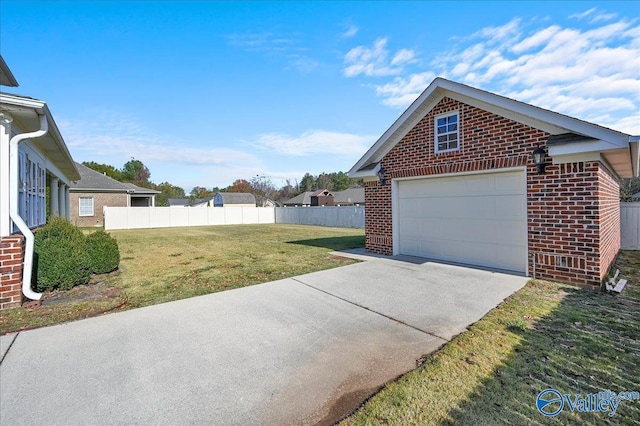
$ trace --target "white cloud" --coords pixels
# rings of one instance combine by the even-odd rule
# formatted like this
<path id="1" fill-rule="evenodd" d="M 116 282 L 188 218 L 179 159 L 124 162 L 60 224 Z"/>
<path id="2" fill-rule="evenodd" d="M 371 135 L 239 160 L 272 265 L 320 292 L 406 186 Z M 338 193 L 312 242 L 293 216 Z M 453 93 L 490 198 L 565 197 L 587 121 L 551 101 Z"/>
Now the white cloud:
<path id="1" fill-rule="evenodd" d="M 376 86 L 376 91 L 377 95 L 385 97 L 384 104 L 394 107 L 404 107 L 413 102 L 436 76 L 433 72 L 425 72 L 423 73 L 413 74 L 408 78 L 404 78 L 396 77 L 393 82 L 382 85 Z"/>
<path id="2" fill-rule="evenodd" d="M 456 45 L 436 55 L 429 69 L 411 74 L 392 74 L 394 79 L 374 86 L 384 105 L 400 108 L 407 107 L 428 85 L 437 74 L 463 83 L 508 96 L 521 101 L 624 131 L 640 134 L 640 121 L 636 120 L 640 112 L 640 29 L 637 20 L 622 19 L 611 21 L 615 16 L 592 9 L 571 17 L 578 19 L 590 18 L 590 23 L 579 27 L 564 27 L 534 20 L 526 23 L 516 17 L 504 25 L 484 28 L 467 37 L 456 37 Z"/>
<path id="3" fill-rule="evenodd" d="M 379 38 L 374 43 L 372 47 L 358 46 L 351 49 L 345 56 L 344 61 L 345 67 L 343 72 L 346 77 L 353 77 L 362 74 L 366 76 L 387 76 L 400 74 L 403 70 L 403 65 L 414 62 L 415 52 L 409 49 L 401 49 L 389 60 L 389 52 L 386 47 L 388 40 L 387 38 Z"/>
<path id="4" fill-rule="evenodd" d="M 411 63 L 415 62 L 414 57 L 415 59 L 415 51 L 408 49 L 402 49 L 396 53 L 391 61 L 391 65 L 397 65 L 405 63 Z"/>
<path id="5" fill-rule="evenodd" d="M 579 20 L 584 18 L 596 12 L 597 9 L 596 8 L 592 8 L 583 12 L 570 15 L 569 18 L 573 19 L 577 19 Z"/>
<path id="6" fill-rule="evenodd" d="M 360 28 L 354 25 L 349 25 L 347 29 L 340 35 L 344 38 L 349 38 L 353 37 L 358 33 L 359 29 Z"/>
<path id="7" fill-rule="evenodd" d="M 375 140 L 376 136 L 368 136 L 322 130 L 309 130 L 297 136 L 280 133 L 268 133 L 260 135 L 258 137 L 252 145 L 257 148 L 262 150 L 271 151 L 281 154 L 291 156 L 329 155 L 346 156 L 361 155 Z"/>
<path id="8" fill-rule="evenodd" d="M 59 125 L 66 143 L 74 153 L 82 153 L 82 157 L 89 157 L 96 161 L 101 162 L 100 157 L 116 157 L 127 161 L 130 157 L 134 157 L 144 162 L 151 161 L 188 165 L 224 165 L 240 163 L 258 165 L 262 162 L 255 156 L 242 151 L 226 148 L 195 148 L 189 147 L 186 141 L 166 140 L 159 134 L 153 132 L 136 122 L 134 118 L 111 112 L 103 112 L 90 122 L 79 120 L 62 120 Z"/>
<path id="9" fill-rule="evenodd" d="M 507 41 L 513 38 L 520 32 L 520 26 L 521 18 L 515 18 L 511 20 L 511 21 L 504 25 L 495 27 L 486 27 L 477 32 L 473 36 L 481 38 L 487 40 L 491 42 L 498 42 Z"/>

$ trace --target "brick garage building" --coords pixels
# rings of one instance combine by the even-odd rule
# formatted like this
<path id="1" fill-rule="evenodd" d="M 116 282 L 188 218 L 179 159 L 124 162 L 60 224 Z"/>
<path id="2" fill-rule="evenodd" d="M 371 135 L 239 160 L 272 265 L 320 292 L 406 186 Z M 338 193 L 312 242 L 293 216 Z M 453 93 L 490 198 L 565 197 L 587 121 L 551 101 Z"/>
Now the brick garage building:
<path id="1" fill-rule="evenodd" d="M 366 215 L 365 219 L 366 247 L 368 251 L 388 255 L 403 254 L 511 271 L 533 277 L 577 284 L 600 285 L 620 248 L 620 226 L 618 178 L 638 176 L 638 137 L 629 135 L 454 82 L 437 78 L 380 138 L 349 172 L 350 177 L 365 178 Z M 531 153 L 541 147 L 546 154 L 544 172 L 539 172 Z"/>
<path id="2" fill-rule="evenodd" d="M 155 196 L 161 192 L 154 190 L 140 187 L 130 183 L 122 183 L 87 167 L 79 163 L 75 163 L 82 179 L 71 184 L 70 191 L 70 221 L 76 225 L 83 227 L 104 226 L 103 208 L 107 206 L 112 207 L 155 207 Z"/>

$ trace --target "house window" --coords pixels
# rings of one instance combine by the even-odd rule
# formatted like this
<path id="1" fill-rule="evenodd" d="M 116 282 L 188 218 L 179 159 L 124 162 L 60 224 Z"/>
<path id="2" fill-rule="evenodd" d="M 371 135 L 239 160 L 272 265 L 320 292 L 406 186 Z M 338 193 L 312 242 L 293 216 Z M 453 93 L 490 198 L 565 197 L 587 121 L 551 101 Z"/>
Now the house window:
<path id="1" fill-rule="evenodd" d="M 438 153 L 459 150 L 459 115 L 456 111 L 455 113 L 450 113 L 446 115 L 437 116 L 435 119 L 435 152 Z"/>
<path id="2" fill-rule="evenodd" d="M 24 221 L 28 227 L 33 228 L 46 224 L 46 171 L 38 157 L 24 152 L 18 152 L 18 208 L 20 216 Z"/>
<path id="3" fill-rule="evenodd" d="M 80 197 L 79 200 L 79 216 L 94 216 L 94 208 L 93 197 Z"/>

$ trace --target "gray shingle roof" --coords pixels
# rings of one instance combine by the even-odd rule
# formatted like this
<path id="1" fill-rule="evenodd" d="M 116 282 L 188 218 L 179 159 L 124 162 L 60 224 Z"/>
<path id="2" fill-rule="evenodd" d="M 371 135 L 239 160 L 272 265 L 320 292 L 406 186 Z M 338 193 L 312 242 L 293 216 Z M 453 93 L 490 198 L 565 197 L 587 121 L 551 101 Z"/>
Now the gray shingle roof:
<path id="1" fill-rule="evenodd" d="M 365 204 L 364 193 L 364 188 L 360 187 L 358 188 L 349 188 L 343 191 L 331 192 L 334 196 L 334 204 Z M 282 203 L 286 206 L 303 205 L 311 205 L 311 196 L 319 191 L 308 191 L 300 194 Z"/>
<path id="2" fill-rule="evenodd" d="M 356 188 L 349 188 L 345 190 L 334 193 L 334 204 L 365 204 L 365 192 L 363 187 L 358 187 Z"/>
<path id="3" fill-rule="evenodd" d="M 302 193 L 288 200 L 283 203 L 285 205 L 310 205 L 311 203 L 310 196 L 315 192 L 308 191 L 303 193 Z"/>
<path id="4" fill-rule="evenodd" d="M 219 192 L 222 198 L 224 205 L 241 204 L 256 204 L 256 200 L 254 195 L 250 193 L 243 193 L 223 192 Z"/>
<path id="5" fill-rule="evenodd" d="M 103 174 L 76 162 L 76 166 L 81 177 L 80 181 L 72 182 L 70 186 L 70 191 L 75 192 L 81 192 L 81 190 L 115 192 L 124 192 L 131 191 L 136 194 L 157 194 L 161 192 L 154 190 L 137 186 L 131 183 L 123 183 Z"/>

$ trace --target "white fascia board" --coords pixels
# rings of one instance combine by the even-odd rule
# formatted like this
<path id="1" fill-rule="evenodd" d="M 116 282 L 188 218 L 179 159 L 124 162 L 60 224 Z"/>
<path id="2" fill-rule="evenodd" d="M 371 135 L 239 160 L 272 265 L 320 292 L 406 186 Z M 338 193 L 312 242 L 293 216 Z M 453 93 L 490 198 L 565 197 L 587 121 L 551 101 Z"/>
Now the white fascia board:
<path id="1" fill-rule="evenodd" d="M 600 152 L 596 151 L 596 152 L 562 155 L 556 155 L 552 157 L 552 164 L 556 165 L 559 164 L 564 164 L 578 162 L 597 161 L 601 161 L 602 159 Z"/>
<path id="2" fill-rule="evenodd" d="M 620 149 L 626 147 L 616 145 L 607 141 L 599 140 L 586 140 L 588 141 L 575 142 L 563 144 L 551 145 L 548 146 L 548 152 L 551 157 L 567 155 L 572 155 L 596 152 L 601 152 Z"/>
<path id="3" fill-rule="evenodd" d="M 493 105 L 504 111 L 500 115 L 506 116 L 510 112 L 539 124 L 531 126 L 545 130 L 539 126 L 545 123 L 553 128 L 562 129 L 597 139 L 607 140 L 621 147 L 628 144 L 629 135 L 591 123 L 509 98 L 479 89 L 446 80 L 443 80 L 440 86 L 450 92 L 445 95 L 453 98 L 457 94 L 488 105 Z"/>
<path id="4" fill-rule="evenodd" d="M 352 168 L 349 173 L 355 172 L 368 163 L 373 161 L 378 161 L 388 153 L 395 145 L 424 115 L 421 115 L 419 119 L 414 119 L 408 122 L 411 117 L 420 108 L 424 109 L 424 103 L 433 93 L 445 79 L 435 78 L 432 82 L 422 93 L 405 111 L 391 126 L 374 144 Z M 391 146 L 384 146 L 389 142 Z"/>
<path id="5" fill-rule="evenodd" d="M 6 93 L 0 93 L 0 104 L 4 104 L 12 106 L 41 111 L 41 109 L 45 106 L 45 102 L 40 100 L 13 95 Z M 12 111 L 9 107 L 7 111 Z"/>
<path id="6" fill-rule="evenodd" d="M 633 177 L 638 177 L 640 172 L 640 137 L 635 136 L 635 137 L 630 138 L 629 147 L 631 155 L 632 165 L 632 171 Z"/>

